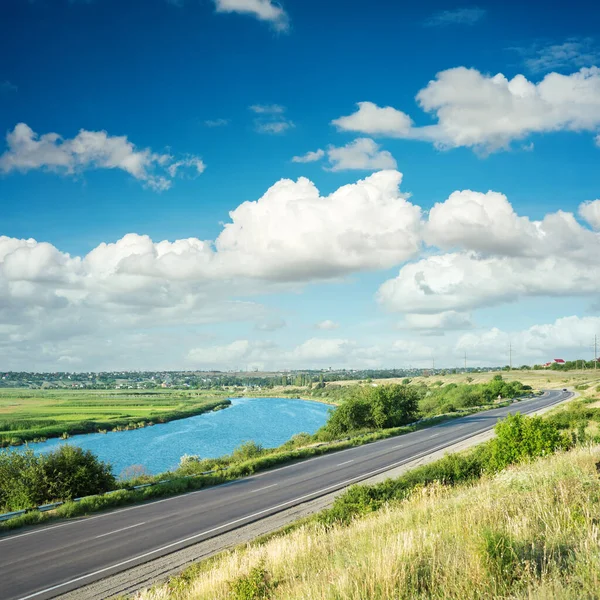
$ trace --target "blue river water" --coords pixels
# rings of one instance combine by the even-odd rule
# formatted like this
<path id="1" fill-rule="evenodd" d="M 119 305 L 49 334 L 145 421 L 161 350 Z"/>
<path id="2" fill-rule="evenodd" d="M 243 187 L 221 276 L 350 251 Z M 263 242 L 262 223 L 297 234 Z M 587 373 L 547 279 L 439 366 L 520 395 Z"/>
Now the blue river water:
<path id="1" fill-rule="evenodd" d="M 300 432 L 313 433 L 326 423 L 329 407 L 323 403 L 281 398 L 234 398 L 230 407 L 221 410 L 140 429 L 102 434 L 75 435 L 66 440 L 54 439 L 28 445 L 37 453 L 47 452 L 63 444 L 71 444 L 93 452 L 102 460 L 109 462 L 113 465 L 113 472 L 118 476 L 128 467 L 141 465 L 147 473 L 157 474 L 176 467 L 184 454 L 197 455 L 203 458 L 212 458 L 228 454 L 243 442 L 252 440 L 266 448 L 278 446 Z"/>

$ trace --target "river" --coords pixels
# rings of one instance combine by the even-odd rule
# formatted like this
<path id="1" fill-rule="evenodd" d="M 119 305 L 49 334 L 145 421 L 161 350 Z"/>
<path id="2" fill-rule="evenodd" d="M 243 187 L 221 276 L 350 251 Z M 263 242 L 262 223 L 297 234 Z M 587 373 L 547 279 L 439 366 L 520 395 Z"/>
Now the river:
<path id="1" fill-rule="evenodd" d="M 278 446 L 290 439 L 293 435 L 302 432 L 313 433 L 327 421 L 329 406 L 317 402 L 280 398 L 233 398 L 231 407 L 221 410 L 140 429 L 102 434 L 75 435 L 66 440 L 54 439 L 38 443 L 30 443 L 29 447 L 37 453 L 47 452 L 63 444 L 72 444 L 91 451 L 104 461 L 110 462 L 113 466 L 115 475 L 119 476 L 125 469 L 134 465 L 141 465 L 147 473 L 156 474 L 175 468 L 184 454 L 197 455 L 203 458 L 212 458 L 228 454 L 245 441 L 252 440 L 266 448 Z"/>

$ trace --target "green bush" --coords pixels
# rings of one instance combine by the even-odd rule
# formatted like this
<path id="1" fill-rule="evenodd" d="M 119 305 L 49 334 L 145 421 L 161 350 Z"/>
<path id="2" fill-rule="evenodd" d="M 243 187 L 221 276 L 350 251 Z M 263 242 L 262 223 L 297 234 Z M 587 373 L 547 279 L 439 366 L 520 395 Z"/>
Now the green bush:
<path id="1" fill-rule="evenodd" d="M 511 464 L 530 458 L 534 458 L 550 454 L 560 449 L 568 449 L 572 444 L 571 440 L 552 423 L 539 417 L 525 417 L 518 413 L 509 416 L 495 426 L 496 437 L 492 442 L 492 450 L 489 465 L 490 470 L 500 470 Z"/>
<path id="2" fill-rule="evenodd" d="M 270 575 L 265 569 L 263 563 L 261 563 L 250 570 L 248 575 L 239 577 L 229 584 L 232 596 L 236 600 L 265 600 L 270 597 L 274 587 Z"/>
<path id="3" fill-rule="evenodd" d="M 356 388 L 352 396 L 331 412 L 329 420 L 324 429 L 332 435 L 337 436 L 366 429 L 379 429 L 399 427 L 417 419 L 419 395 L 417 388 L 410 386 L 394 384 Z"/>
<path id="4" fill-rule="evenodd" d="M 0 511 L 5 512 L 24 509 L 57 501 L 67 501 L 73 498 L 102 493 L 114 489 L 116 482 L 110 465 L 99 460 L 90 452 L 66 444 L 46 454 L 36 456 L 32 450 L 9 452 L 0 452 Z"/>

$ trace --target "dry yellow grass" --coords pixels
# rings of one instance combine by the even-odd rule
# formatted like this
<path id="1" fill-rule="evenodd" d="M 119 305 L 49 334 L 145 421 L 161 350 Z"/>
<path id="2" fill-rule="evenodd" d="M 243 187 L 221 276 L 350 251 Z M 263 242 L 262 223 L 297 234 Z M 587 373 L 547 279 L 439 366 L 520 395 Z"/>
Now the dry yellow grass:
<path id="1" fill-rule="evenodd" d="M 487 383 L 496 375 L 501 374 L 506 380 L 517 380 L 536 389 L 558 389 L 583 384 L 591 387 L 582 394 L 595 394 L 595 387 L 600 384 L 600 367 L 598 370 L 590 369 L 579 371 L 554 371 L 550 369 L 546 370 L 523 370 L 501 371 L 485 373 L 434 375 L 427 377 L 416 377 L 410 378 L 412 383 L 423 383 L 430 384 L 438 380 L 446 383 L 467 383 L 467 378 L 471 378 L 473 383 Z M 377 380 L 377 383 L 387 382 L 392 383 L 400 383 L 403 378 L 392 378 L 383 380 Z M 334 382 L 327 385 L 351 385 L 357 382 L 349 380 L 348 381 Z"/>
<path id="2" fill-rule="evenodd" d="M 232 598 L 232 583 L 258 567 L 264 568 L 273 585 L 268 598 L 314 600 L 358 600 L 436 598 L 519 598 L 580 600 L 600 597 L 600 480 L 596 465 L 600 459 L 600 447 L 581 449 L 508 470 L 493 478 L 483 480 L 472 486 L 450 489 L 434 486 L 421 490 L 400 505 L 389 507 L 344 527 L 327 530 L 314 522 L 261 544 L 243 547 L 227 553 L 204 568 L 190 584 L 181 587 L 176 583 L 138 594 L 137 600 L 215 600 Z"/>

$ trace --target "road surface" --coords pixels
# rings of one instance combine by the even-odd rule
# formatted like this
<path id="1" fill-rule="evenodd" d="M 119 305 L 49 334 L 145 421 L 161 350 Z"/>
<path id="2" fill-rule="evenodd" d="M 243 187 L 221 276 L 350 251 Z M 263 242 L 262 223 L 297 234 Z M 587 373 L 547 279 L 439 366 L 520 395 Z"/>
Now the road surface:
<path id="1" fill-rule="evenodd" d="M 261 473 L 225 484 L 178 496 L 24 531 L 0 538 L 0 599 L 5 600 L 48 599 L 228 531 L 367 478 L 491 429 L 499 419 L 511 412 L 530 413 L 562 401 L 571 396 L 570 392 L 548 391 L 542 396 L 507 407 L 495 409 L 446 422 L 430 428 L 354 448 L 317 457 Z"/>

